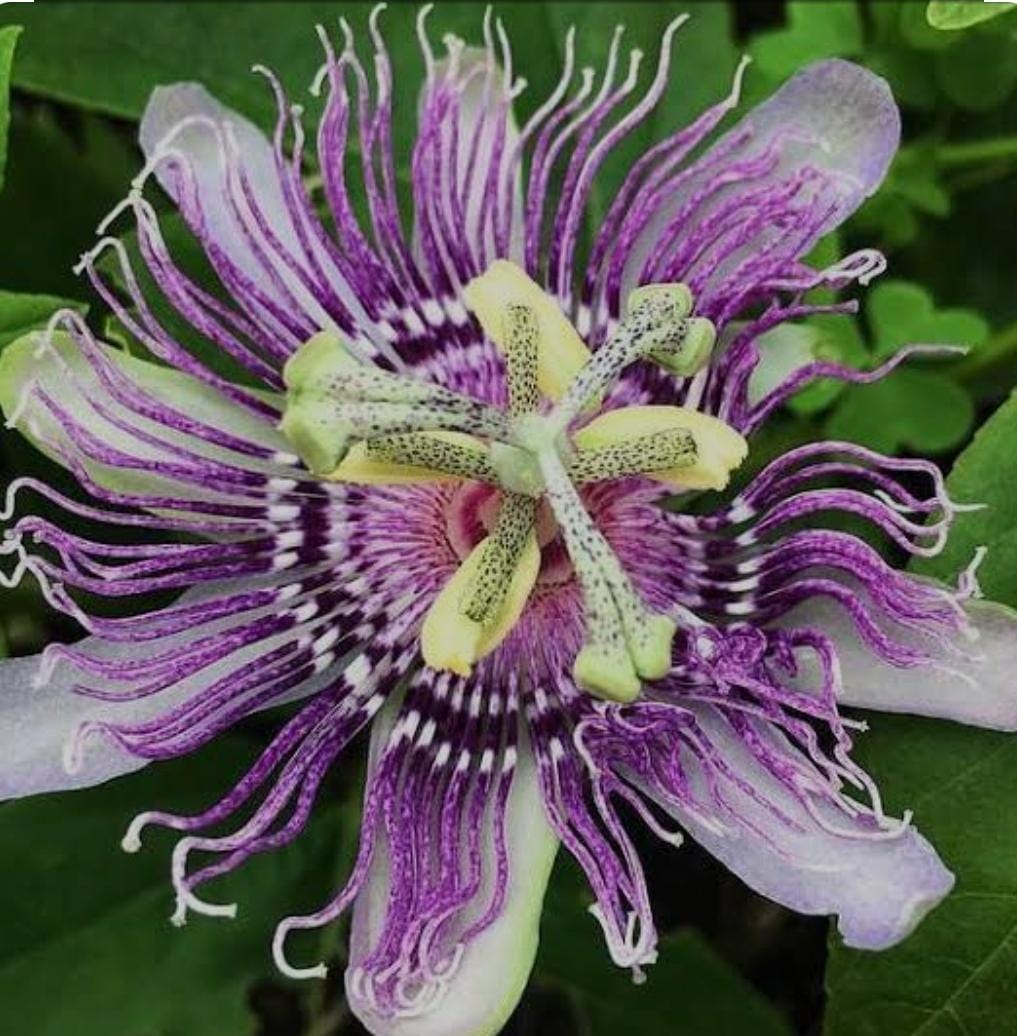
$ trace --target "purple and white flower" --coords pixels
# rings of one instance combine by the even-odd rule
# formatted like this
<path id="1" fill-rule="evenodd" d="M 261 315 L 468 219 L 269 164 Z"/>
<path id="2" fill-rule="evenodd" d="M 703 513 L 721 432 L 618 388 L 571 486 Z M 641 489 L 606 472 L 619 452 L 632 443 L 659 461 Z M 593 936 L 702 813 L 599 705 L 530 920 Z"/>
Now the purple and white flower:
<path id="1" fill-rule="evenodd" d="M 847 944 L 876 950 L 902 940 L 951 887 L 953 876 L 907 817 L 886 817 L 874 782 L 852 760 L 851 706 L 909 712 L 1004 729 L 1017 728 L 1017 691 L 1004 663 L 1017 630 L 1011 613 L 978 600 L 972 568 L 956 591 L 897 571 L 861 537 L 835 528 L 840 515 L 866 525 L 901 557 L 937 553 L 957 511 L 935 466 L 830 441 L 806 445 L 773 460 L 734 497 L 688 511 L 691 493 L 723 489 L 767 416 L 814 377 L 877 378 L 783 349 L 783 331 L 816 312 L 849 312 L 853 301 L 813 305 L 808 292 L 864 284 L 886 265 L 870 250 L 816 271 L 802 257 L 878 188 L 899 143 L 899 114 L 883 80 L 843 60 L 810 65 L 723 134 L 717 128 L 737 104 L 742 66 L 729 96 L 662 140 L 633 165 L 579 260 L 592 183 L 612 149 L 652 110 L 666 88 L 676 20 L 665 32 L 655 73 L 639 88 L 637 55 L 624 71 L 617 37 L 603 72 L 576 71 L 570 32 L 559 85 L 522 127 L 512 116 L 518 81 L 505 32 L 488 16 L 479 49 L 451 37 L 438 57 L 419 18 L 426 72 L 412 157 L 412 233 L 405 232 L 392 152 L 392 72 L 375 11 L 366 62 L 347 27 L 341 51 L 321 32 L 325 60 L 312 92 L 322 100 L 313 183 L 302 112 L 264 68 L 279 114 L 270 137 L 191 83 L 156 89 L 140 126 L 146 166 L 100 234 L 126 219 L 136 231 L 138 263 L 116 236 L 102 236 L 80 268 L 147 359 L 100 342 L 80 316 L 68 311 L 1 354 L 0 399 L 8 422 L 73 474 L 85 493 L 72 499 L 34 478 L 18 478 L 6 494 L 6 583 L 34 576 L 51 604 L 78 620 L 88 637 L 0 667 L 1 794 L 8 797 L 87 786 L 193 750 L 258 710 L 296 701 L 295 712 L 235 787 L 197 816 L 146 811 L 129 825 L 123 848 L 135 852 L 150 824 L 181 832 L 171 864 L 179 924 L 191 913 L 231 917 L 237 906 L 206 898 L 204 883 L 300 835 L 327 771 L 363 731 L 371 732 L 359 851 L 349 876 L 315 914 L 282 919 L 273 946 L 279 969 L 295 978 L 324 975 L 323 963 L 294 961 L 286 936 L 353 914 L 346 985 L 351 1006 L 374 1034 L 494 1034 L 520 997 L 535 956 L 543 892 L 560 844 L 586 872 L 610 956 L 638 976 L 657 951 L 645 879 L 619 807 L 677 845 L 684 830 L 760 893 L 806 914 L 834 915 Z M 199 283 L 175 262 L 146 189 L 156 178 L 203 249 L 210 276 Z M 103 616 L 101 597 L 138 603 L 126 617 Z M 35 497 L 67 517 L 62 524 L 22 508 Z"/>

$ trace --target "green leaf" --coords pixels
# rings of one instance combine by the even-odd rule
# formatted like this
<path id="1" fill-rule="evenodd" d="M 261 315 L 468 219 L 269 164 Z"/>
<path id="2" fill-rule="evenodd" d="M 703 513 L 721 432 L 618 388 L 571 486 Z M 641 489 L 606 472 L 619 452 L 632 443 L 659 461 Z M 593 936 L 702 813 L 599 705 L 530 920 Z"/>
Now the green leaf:
<path id="1" fill-rule="evenodd" d="M 902 40 L 913 48 L 923 51 L 942 51 L 955 45 L 961 37 L 954 33 L 946 33 L 936 29 L 930 25 L 923 5 L 912 0 L 901 0 L 895 6 L 898 11 L 898 28 Z"/>
<path id="2" fill-rule="evenodd" d="M 249 70 L 257 62 L 277 71 L 294 100 L 305 100 L 307 88 L 324 57 L 314 29 L 318 22 L 339 34 L 333 3 L 100 3 L 78 2 L 36 6 L 23 11 L 26 34 L 14 81 L 25 90 L 128 118 L 139 117 L 154 85 L 186 79 L 202 81 L 219 99 L 265 124 L 274 121 L 274 103 L 266 82 Z M 517 62 L 532 86 L 524 103 L 536 107 L 556 81 L 565 26 L 574 21 L 580 31 L 580 49 L 588 53 L 605 50 L 615 22 L 626 21 L 631 39 L 645 45 L 648 57 L 656 54 L 661 27 L 677 13 L 650 2 L 627 4 L 624 11 L 580 3 L 544 5 L 519 2 L 500 5 L 496 13 L 504 19 L 517 48 Z M 716 83 L 725 91 L 732 67 L 713 61 L 722 45 L 731 50 L 727 34 L 716 31 L 729 17 L 724 5 L 699 1 L 682 6 L 697 15 L 684 33 L 690 63 L 683 58 L 682 89 L 673 89 L 674 102 L 694 107 Z M 395 70 L 396 119 L 414 118 L 423 67 L 414 27 L 418 9 L 413 5 L 391 5 L 380 20 Z M 439 5 L 429 19 L 430 36 L 437 50 L 446 31 L 479 42 L 484 9 L 472 3 Z M 343 3 L 342 10 L 360 36 L 374 3 Z"/>
<path id="3" fill-rule="evenodd" d="M 1013 5 L 1005 3 L 987 3 L 983 0 L 930 0 L 926 9 L 927 20 L 934 28 L 942 30 L 961 30 L 996 17 L 1015 9 Z"/>
<path id="4" fill-rule="evenodd" d="M 883 187 L 861 210 L 856 220 L 860 228 L 880 234 L 886 245 L 905 245 L 917 238 L 922 226 L 921 216 L 928 214 L 942 219 L 950 214 L 952 205 L 950 196 L 943 184 L 936 149 L 929 145 L 915 144 L 903 148 L 898 152 Z"/>
<path id="5" fill-rule="evenodd" d="M 873 336 L 873 352 L 878 361 L 888 358 L 906 344 L 941 344 L 977 347 L 987 338 L 989 331 L 988 323 L 973 310 L 957 308 L 938 310 L 931 296 L 921 285 L 899 280 L 880 281 L 870 295 L 867 306 L 867 313 Z"/>
<path id="6" fill-rule="evenodd" d="M 1017 527 L 1013 521 L 1017 510 L 1017 453 L 1014 448 L 1017 438 L 1017 394 L 1013 394 L 977 432 L 972 443 L 958 458 L 947 480 L 947 485 L 952 498 L 959 503 L 985 504 L 983 509 L 962 513 L 957 516 L 945 549 L 938 557 L 919 561 L 913 566 L 917 572 L 950 581 L 969 564 L 977 548 L 984 545 L 990 551 L 978 574 L 983 589 L 990 598 L 1017 608 Z"/>
<path id="7" fill-rule="evenodd" d="M 1017 1000 L 1012 993 L 1017 946 L 1017 831 L 1017 740 L 1011 735 L 909 717 L 882 715 L 871 717 L 872 731 L 861 739 L 856 759 L 878 780 L 892 814 L 913 808 L 916 826 L 933 843 L 957 878 L 956 888 L 899 947 L 875 954 L 849 950 L 832 938 L 827 975 L 828 997 L 824 1036 L 1006 1036 L 1017 1031 Z"/>
<path id="8" fill-rule="evenodd" d="M 259 60 L 294 79 L 289 85 L 295 91 L 304 91 L 323 56 L 313 31 L 316 23 L 335 26 L 336 8 L 328 3 L 288 4 L 94 3 L 84 2 L 37 5 L 20 11 L 26 32 L 14 82 L 26 90 L 71 104 L 127 118 L 139 117 L 154 85 L 185 79 L 201 80 L 225 102 L 251 115 L 270 115 L 272 107 L 267 84 L 249 70 Z M 343 6 L 358 13 L 368 5 L 351 4 Z"/>
<path id="9" fill-rule="evenodd" d="M 813 355 L 816 359 L 831 361 L 849 367 L 862 368 L 867 360 L 867 353 L 857 320 L 852 315 L 824 314 L 810 318 L 807 325 L 815 336 Z M 806 417 L 827 409 L 847 388 L 841 380 L 822 378 L 804 388 L 789 401 L 789 408 L 794 412 Z"/>
<path id="10" fill-rule="evenodd" d="M 947 451 L 962 443 L 969 433 L 974 419 L 974 408 L 969 394 L 945 376 L 927 370 L 898 369 L 875 383 L 849 386 L 824 428 L 829 439 L 851 441 L 883 453 L 896 454 L 906 450 L 921 453 L 938 453 Z"/>
<path id="11" fill-rule="evenodd" d="M 124 195 L 142 160 L 132 138 L 111 123 L 88 114 L 58 110 L 35 102 L 30 108 L 16 107 L 12 118 L 7 182 L 0 199 L 0 225 L 4 228 L 3 247 L 0 251 L 0 284 L 10 290 L 81 297 L 88 291 L 86 284 L 71 271 L 83 251 L 94 242 L 96 225 Z"/>
<path id="12" fill-rule="evenodd" d="M 950 197 L 940 179 L 935 148 L 915 145 L 899 152 L 893 167 L 890 180 L 892 188 L 918 211 L 940 217 L 950 215 Z"/>
<path id="13" fill-rule="evenodd" d="M 789 1029 L 776 1011 L 691 930 L 666 935 L 660 940 L 658 961 L 646 970 L 646 983 L 636 986 L 629 971 L 614 966 L 604 945 L 601 930 L 586 908 L 591 896 L 571 864 L 558 863 L 545 902 L 536 979 L 565 989 L 585 1023 L 583 1031 L 591 1036 L 612 1036 L 621 1032 L 649 1036 L 713 1036 L 720 1033 L 751 1033 L 755 1036 L 789 1036 Z"/>
<path id="14" fill-rule="evenodd" d="M 832 0 L 819 4 L 812 0 L 792 0 L 787 6 L 788 27 L 759 34 L 749 50 L 763 73 L 782 80 L 808 63 L 824 57 L 856 55 L 862 51 L 863 42 L 858 7 L 854 0 Z"/>
<path id="15" fill-rule="evenodd" d="M 892 455 L 906 449 L 926 453 L 942 453 L 963 443 L 974 422 L 974 404 L 968 391 L 940 372 L 912 363 L 873 384 L 851 386 L 844 391 L 825 428 L 828 437 L 852 441 Z M 903 281 L 881 281 L 869 296 L 866 311 L 871 334 L 870 364 L 875 365 L 894 355 L 906 344 L 934 344 L 977 346 L 988 336 L 988 324 L 971 309 L 937 309 L 930 294 L 919 285 Z"/>
<path id="16" fill-rule="evenodd" d="M 893 94 L 899 105 L 928 109 L 934 108 L 937 102 L 937 89 L 933 66 L 922 52 L 892 45 L 872 46 L 866 51 L 865 60 L 867 66 L 888 80 Z M 875 10 L 880 10 L 889 5 L 879 4 Z"/>
<path id="17" fill-rule="evenodd" d="M 0 291 L 0 349 L 27 333 L 44 327 L 51 316 L 58 310 L 64 308 L 73 308 L 83 311 L 85 307 L 80 304 L 55 297 L 27 295 Z"/>
<path id="18" fill-rule="evenodd" d="M 1017 82 L 1017 42 L 1008 34 L 975 31 L 961 36 L 956 46 L 936 56 L 936 72 L 938 81 L 945 95 L 956 104 L 966 109 L 981 111 L 994 108 L 1010 96 Z"/>
<path id="19" fill-rule="evenodd" d="M 967 1033 L 1004 1036 L 1017 1030 L 1017 1007 L 1012 982 L 1017 943 L 1017 822 L 1012 806 L 1017 794 L 1017 745 L 1012 736 L 915 718 L 880 716 L 873 719 L 873 732 L 861 740 L 858 761 L 876 777 L 894 813 L 912 807 L 918 828 L 931 840 L 958 878 L 956 889 L 901 946 L 880 954 L 858 953 L 831 942 L 825 1036 L 963 1036 Z M 959 503 L 985 502 L 986 509 L 958 515 L 943 555 L 915 562 L 913 570 L 952 582 L 971 561 L 977 546 L 988 546 L 989 554 L 978 574 L 989 597 L 1017 606 L 1017 534 L 1012 523 L 1017 506 L 1017 463 L 1012 446 L 1017 436 L 1017 395 L 989 419 L 957 461 L 947 481 L 952 498 Z"/>
<path id="20" fill-rule="evenodd" d="M 240 905 L 236 921 L 193 916 L 182 930 L 168 924 L 173 898 L 169 880 L 169 851 L 175 836 L 152 828 L 139 855 L 124 855 L 118 843 L 131 818 L 144 808 L 200 809 L 231 786 L 253 759 L 257 744 L 232 734 L 194 756 L 151 768 L 95 789 L 18 801 L 0 811 L 0 872 L 5 890 L 4 940 L 0 952 L 0 1030 L 43 1036 L 180 1036 L 243 1036 L 254 1029 L 246 1004 L 247 993 L 258 979 L 275 976 L 269 946 L 275 922 L 287 914 L 315 909 L 333 892 L 340 846 L 340 810 L 324 807 L 293 846 L 247 861 L 237 873 L 210 886 L 207 897 Z"/>
<path id="21" fill-rule="evenodd" d="M 0 188 L 3 184 L 7 150 L 7 135 L 10 121 L 9 106 L 9 89 L 14 51 L 17 40 L 22 30 L 20 26 L 10 26 L 0 29 Z"/>
<path id="22" fill-rule="evenodd" d="M 992 334 L 978 350 L 958 363 L 954 371 L 955 378 L 980 394 L 992 399 L 998 399 L 1000 390 L 1017 381 L 1017 321 Z"/>

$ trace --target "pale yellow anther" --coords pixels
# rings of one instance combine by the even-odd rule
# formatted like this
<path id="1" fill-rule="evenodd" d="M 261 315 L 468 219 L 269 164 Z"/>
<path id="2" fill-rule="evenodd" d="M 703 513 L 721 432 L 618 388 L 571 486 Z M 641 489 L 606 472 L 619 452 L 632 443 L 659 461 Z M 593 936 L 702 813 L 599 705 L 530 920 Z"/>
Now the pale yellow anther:
<path id="1" fill-rule="evenodd" d="M 731 472 L 741 465 L 747 455 L 748 445 L 740 434 L 720 419 L 697 411 L 680 407 L 647 405 L 622 408 L 602 413 L 574 434 L 573 441 L 578 448 L 598 449 L 647 435 L 680 428 L 689 431 L 694 436 L 697 453 L 696 463 L 688 466 L 649 473 L 653 479 L 684 489 L 724 489 L 728 484 Z"/>
<path id="2" fill-rule="evenodd" d="M 351 447 L 342 461 L 325 479 L 331 481 L 362 485 L 415 485 L 463 481 L 458 476 L 422 467 L 383 460 L 370 455 L 367 442 L 361 440 Z M 486 455 L 488 449 L 481 440 L 463 433 L 443 431 L 425 431 L 416 434 L 476 451 L 479 455 Z"/>
<path id="3" fill-rule="evenodd" d="M 542 394 L 552 400 L 558 400 L 591 355 L 586 345 L 554 299 L 537 285 L 520 267 L 507 260 L 497 260 L 481 275 L 470 282 L 464 289 L 463 298 L 477 318 L 487 335 L 503 353 L 507 350 L 505 314 L 508 306 L 517 305 L 528 307 L 536 318 L 539 330 L 538 363 L 538 384 Z"/>
<path id="4" fill-rule="evenodd" d="M 482 624 L 469 619 L 463 612 L 463 603 L 482 560 L 487 542 L 486 538 L 477 544 L 436 598 L 425 617 L 421 634 L 421 646 L 425 663 L 434 669 L 450 671 L 464 677 L 469 676 L 475 663 L 498 647 L 519 620 L 536 581 L 540 566 L 540 551 L 535 533 L 531 532 L 529 539 L 521 555 L 502 603 L 490 620 Z"/>

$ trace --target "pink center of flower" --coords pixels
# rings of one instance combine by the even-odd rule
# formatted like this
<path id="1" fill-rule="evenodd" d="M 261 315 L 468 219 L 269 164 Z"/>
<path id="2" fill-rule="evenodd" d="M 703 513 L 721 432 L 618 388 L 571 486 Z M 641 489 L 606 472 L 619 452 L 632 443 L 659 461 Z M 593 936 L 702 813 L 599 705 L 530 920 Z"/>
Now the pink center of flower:
<path id="1" fill-rule="evenodd" d="M 445 508 L 446 532 L 449 543 L 460 559 L 465 560 L 480 541 L 491 533 L 496 523 L 503 495 L 499 489 L 487 484 L 475 482 L 465 482 L 453 493 Z M 555 585 L 567 582 L 573 575 L 573 568 L 558 525 L 546 500 L 542 500 L 537 508 L 535 523 L 536 536 L 541 550 L 541 563 L 537 584 Z"/>

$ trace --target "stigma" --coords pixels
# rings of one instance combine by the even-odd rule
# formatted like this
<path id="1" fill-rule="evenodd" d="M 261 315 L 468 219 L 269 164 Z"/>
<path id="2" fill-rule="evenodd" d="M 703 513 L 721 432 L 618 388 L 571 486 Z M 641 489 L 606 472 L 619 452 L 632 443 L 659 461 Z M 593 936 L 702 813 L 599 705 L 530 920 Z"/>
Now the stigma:
<path id="1" fill-rule="evenodd" d="M 280 427 L 313 474 L 330 481 L 363 485 L 405 485 L 438 482 L 483 482 L 498 492 L 498 512 L 489 533 L 475 545 L 433 601 L 421 627 L 421 651 L 425 665 L 467 677 L 478 660 L 497 649 L 521 620 L 537 582 L 542 556 L 537 534 L 538 508 L 547 507 L 568 553 L 583 599 L 585 641 L 573 664 L 573 679 L 587 692 L 614 701 L 632 701 L 645 681 L 661 679 L 669 672 L 676 621 L 647 607 L 583 502 L 583 485 L 641 475 L 677 489 L 723 489 L 748 452 L 742 435 L 717 418 L 678 406 L 637 406 L 601 409 L 615 383 L 634 362 L 649 361 L 683 377 L 692 376 L 708 362 L 716 337 L 710 320 L 693 315 L 694 299 L 685 284 L 644 285 L 630 294 L 626 313 L 605 344 L 592 354 L 556 302 L 516 265 L 500 259 L 464 288 L 463 299 L 503 359 L 509 404 L 503 410 L 436 384 L 382 370 L 357 358 L 337 335 L 325 332 L 311 338 L 285 367 L 286 405 Z"/>

